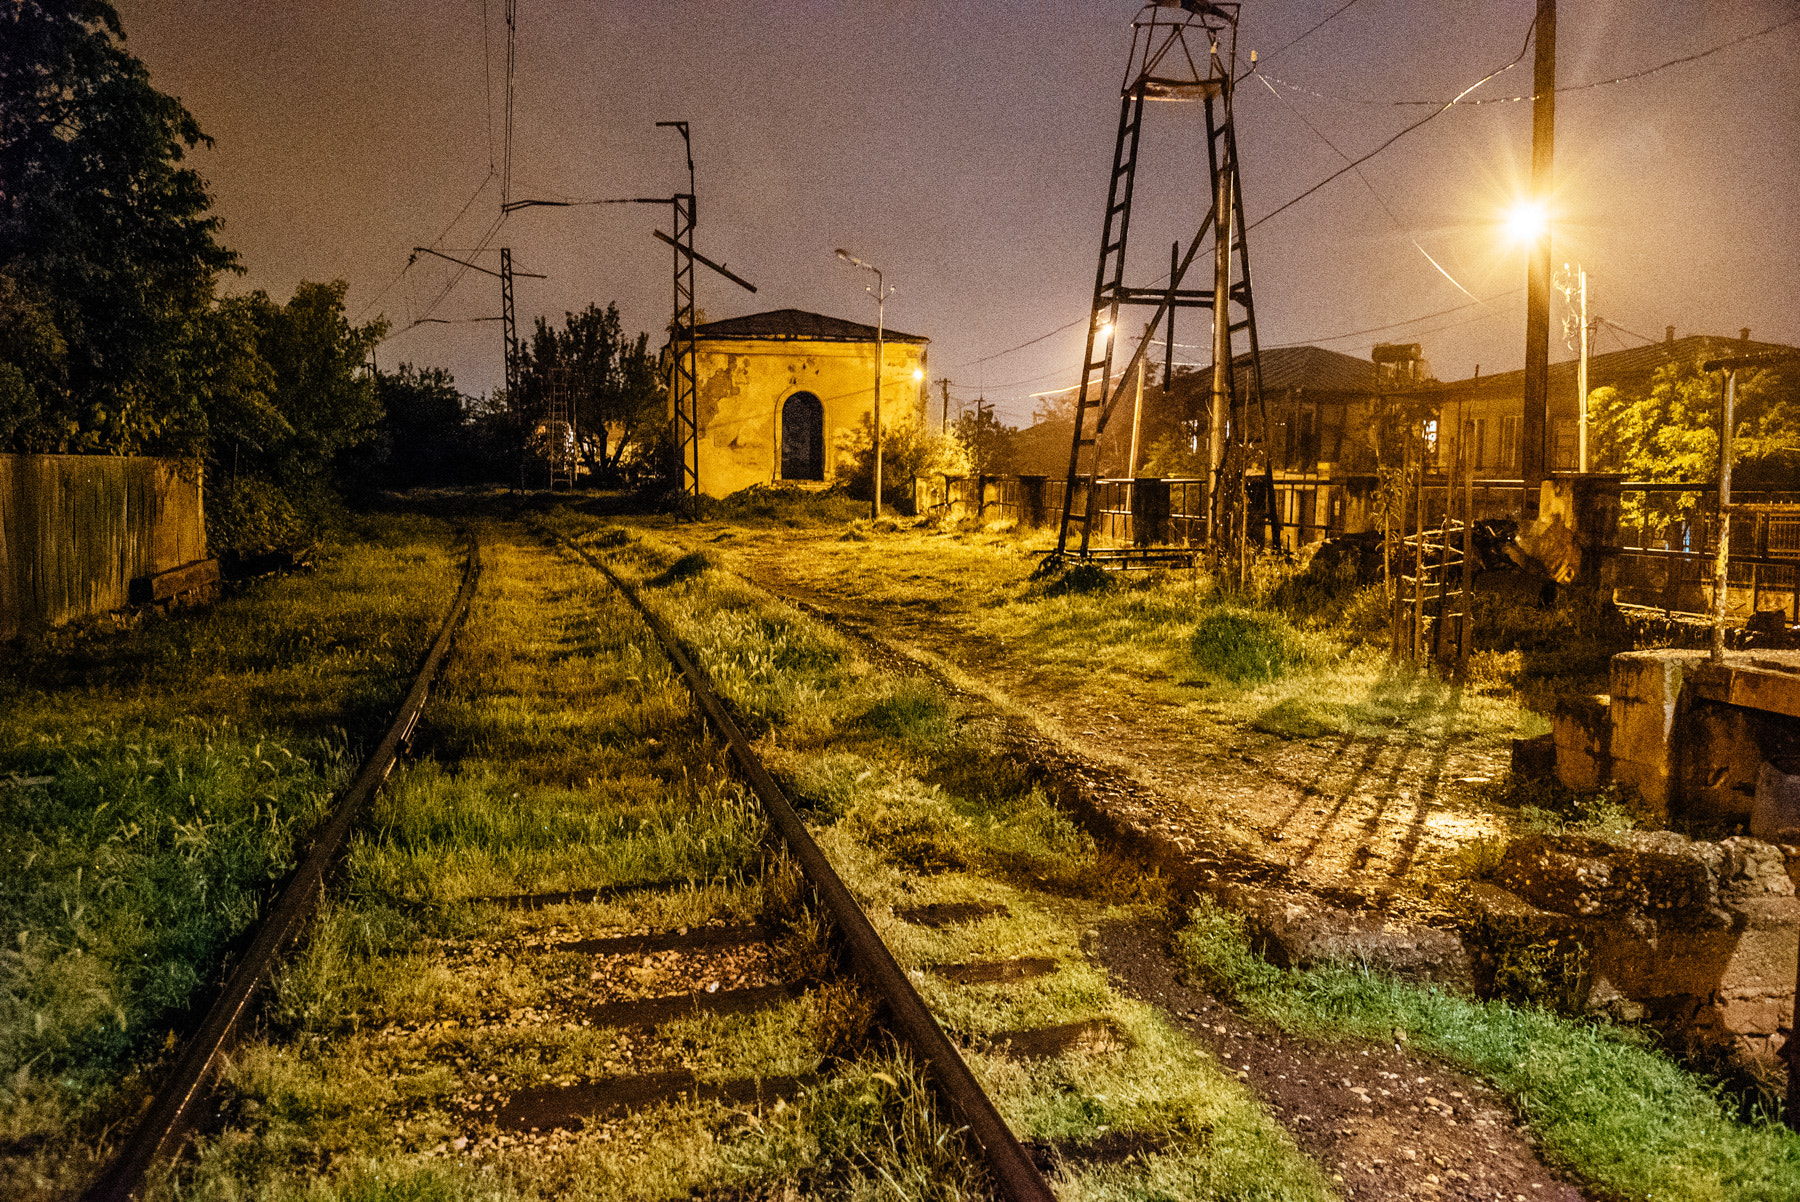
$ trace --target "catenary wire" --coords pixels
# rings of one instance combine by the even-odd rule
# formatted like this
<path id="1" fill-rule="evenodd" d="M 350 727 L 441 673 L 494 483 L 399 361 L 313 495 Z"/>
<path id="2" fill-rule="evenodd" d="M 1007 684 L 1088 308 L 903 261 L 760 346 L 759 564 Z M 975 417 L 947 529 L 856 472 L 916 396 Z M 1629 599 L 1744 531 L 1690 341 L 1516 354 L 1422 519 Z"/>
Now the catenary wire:
<path id="1" fill-rule="evenodd" d="M 1652 66 L 1609 78 L 1557 87 L 1554 91 L 1559 95 L 1595 89 L 1633 81 L 1676 67 L 1692 63 L 1745 43 L 1763 38 L 1800 22 L 1799 13 L 1752 32 L 1723 42 L 1704 50 L 1665 61 Z M 1274 83 L 1286 89 L 1325 101 L 1369 107 L 1422 107 L 1455 104 L 1461 107 L 1529 102 L 1537 98 L 1532 94 L 1447 101 L 1424 99 L 1398 100 L 1377 100 L 1331 95 L 1276 77 L 1270 77 Z"/>
<path id="2" fill-rule="evenodd" d="M 1529 27 L 1521 50 L 1514 60 L 1489 73 L 1463 90 L 1456 99 L 1401 130 L 1373 150 L 1348 164 L 1247 226 L 1246 233 L 1304 200 L 1344 174 L 1377 156 L 1402 138 L 1448 110 L 1477 88 L 1516 66 L 1529 50 L 1531 35 L 1535 27 L 1535 18 Z M 987 362 L 1029 347 L 1084 323 L 1090 319 L 1085 315 L 1040 336 L 982 357 L 950 365 L 945 370 L 959 369 Z"/>
<path id="3" fill-rule="evenodd" d="M 1391 207 L 1362 170 L 1360 166 L 1356 166 L 1355 173 L 1395 226 L 1445 279 L 1471 300 L 1480 300 L 1451 275 L 1406 229 Z M 1272 87 L 1267 80 L 1258 75 L 1259 81 L 1307 128 L 1338 156 L 1349 163 L 1350 157 L 1319 129 L 1291 102 Z"/>
<path id="4" fill-rule="evenodd" d="M 1296 37 L 1261 56 L 1263 63 L 1295 46 L 1356 4 L 1360 0 L 1346 0 L 1348 1 Z"/>
<path id="5" fill-rule="evenodd" d="M 1343 175 L 1380 154 L 1406 136 L 1448 111 L 1470 93 L 1499 75 L 1516 67 L 1529 52 L 1536 23 L 1535 17 L 1528 30 L 1519 54 L 1510 62 L 1486 75 L 1466 88 L 1455 98 L 1394 134 L 1370 152 L 1356 159 L 1245 227 L 1246 233 L 1306 199 Z"/>

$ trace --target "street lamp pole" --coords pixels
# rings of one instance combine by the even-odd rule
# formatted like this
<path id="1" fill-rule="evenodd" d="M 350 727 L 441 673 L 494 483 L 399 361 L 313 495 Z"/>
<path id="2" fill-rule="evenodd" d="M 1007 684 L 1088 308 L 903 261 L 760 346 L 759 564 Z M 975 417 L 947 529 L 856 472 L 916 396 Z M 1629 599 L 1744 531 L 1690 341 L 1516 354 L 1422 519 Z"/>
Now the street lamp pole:
<path id="1" fill-rule="evenodd" d="M 883 461 L 881 431 L 881 386 L 884 363 L 884 318 L 885 300 L 891 291 L 885 287 L 882 270 L 840 248 L 834 251 L 839 258 L 854 266 L 870 271 L 877 277 L 873 292 L 877 301 L 878 313 L 873 404 L 873 448 L 874 452 L 872 518 L 879 518 L 881 514 L 882 476 Z"/>

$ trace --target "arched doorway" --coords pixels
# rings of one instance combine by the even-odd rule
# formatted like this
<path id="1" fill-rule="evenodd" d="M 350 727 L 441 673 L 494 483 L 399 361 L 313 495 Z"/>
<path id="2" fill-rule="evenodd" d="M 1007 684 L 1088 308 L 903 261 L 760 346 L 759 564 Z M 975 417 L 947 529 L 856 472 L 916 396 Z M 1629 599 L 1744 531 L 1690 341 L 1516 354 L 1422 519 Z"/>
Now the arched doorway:
<path id="1" fill-rule="evenodd" d="M 821 401 L 811 392 L 798 392 L 786 399 L 782 411 L 781 458 L 781 477 L 787 480 L 823 480 L 824 454 L 823 410 Z"/>

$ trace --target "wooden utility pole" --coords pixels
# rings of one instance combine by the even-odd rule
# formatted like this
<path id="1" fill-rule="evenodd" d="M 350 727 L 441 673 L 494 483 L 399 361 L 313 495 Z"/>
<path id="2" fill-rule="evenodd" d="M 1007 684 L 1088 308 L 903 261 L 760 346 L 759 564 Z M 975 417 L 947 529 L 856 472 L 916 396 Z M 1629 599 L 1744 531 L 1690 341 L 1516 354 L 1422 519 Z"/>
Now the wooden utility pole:
<path id="1" fill-rule="evenodd" d="M 1538 0 L 1534 37 L 1533 129 L 1530 201 L 1541 223 L 1529 251 L 1523 409 L 1521 427 L 1521 464 L 1524 489 L 1522 519 L 1533 522 L 1538 516 L 1541 486 L 1546 476 L 1546 438 L 1548 426 L 1548 352 L 1550 317 L 1554 119 L 1556 13 L 1555 0 Z"/>
<path id="2" fill-rule="evenodd" d="M 949 391 L 951 383 L 950 379 L 946 377 L 938 381 L 942 391 L 942 412 L 941 431 L 947 432 L 948 422 L 948 413 L 950 401 Z"/>

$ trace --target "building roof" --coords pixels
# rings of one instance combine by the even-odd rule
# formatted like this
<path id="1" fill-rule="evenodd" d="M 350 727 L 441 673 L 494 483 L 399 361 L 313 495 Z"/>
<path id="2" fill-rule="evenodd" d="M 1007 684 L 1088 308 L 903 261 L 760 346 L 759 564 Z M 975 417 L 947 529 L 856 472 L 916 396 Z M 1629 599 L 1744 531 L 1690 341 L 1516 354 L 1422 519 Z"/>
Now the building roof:
<path id="1" fill-rule="evenodd" d="M 1264 348 L 1261 357 L 1264 391 L 1271 393 L 1291 390 L 1367 394 L 1376 388 L 1375 364 L 1370 360 L 1310 345 Z M 1233 358 L 1234 376 L 1241 383 L 1247 383 L 1250 357 L 1246 353 Z M 1203 378 L 1211 378 L 1211 363 L 1199 368 L 1197 374 Z"/>
<path id="2" fill-rule="evenodd" d="M 1596 388 L 1648 380 L 1657 370 L 1671 363 L 1693 363 L 1724 356 L 1795 349 L 1780 344 L 1711 335 L 1691 335 L 1589 356 L 1589 387 Z M 1442 387 L 1454 390 L 1470 390 L 1492 395 L 1522 394 L 1524 385 L 1523 369 L 1443 383 Z M 1549 387 L 1553 390 L 1567 390 L 1573 396 L 1578 372 L 1578 361 L 1572 358 L 1549 365 Z"/>
<path id="3" fill-rule="evenodd" d="M 787 341 L 875 342 L 878 329 L 874 326 L 795 309 L 780 309 L 772 311 L 699 324 L 695 329 L 696 339 L 754 339 Z M 929 338 L 888 329 L 881 334 L 886 341 L 917 344 L 929 343 Z"/>
<path id="4" fill-rule="evenodd" d="M 1375 365 L 1372 361 L 1315 346 L 1270 347 L 1261 351 L 1263 384 L 1266 391 L 1297 389 L 1309 391 L 1371 392 L 1376 386 Z"/>

